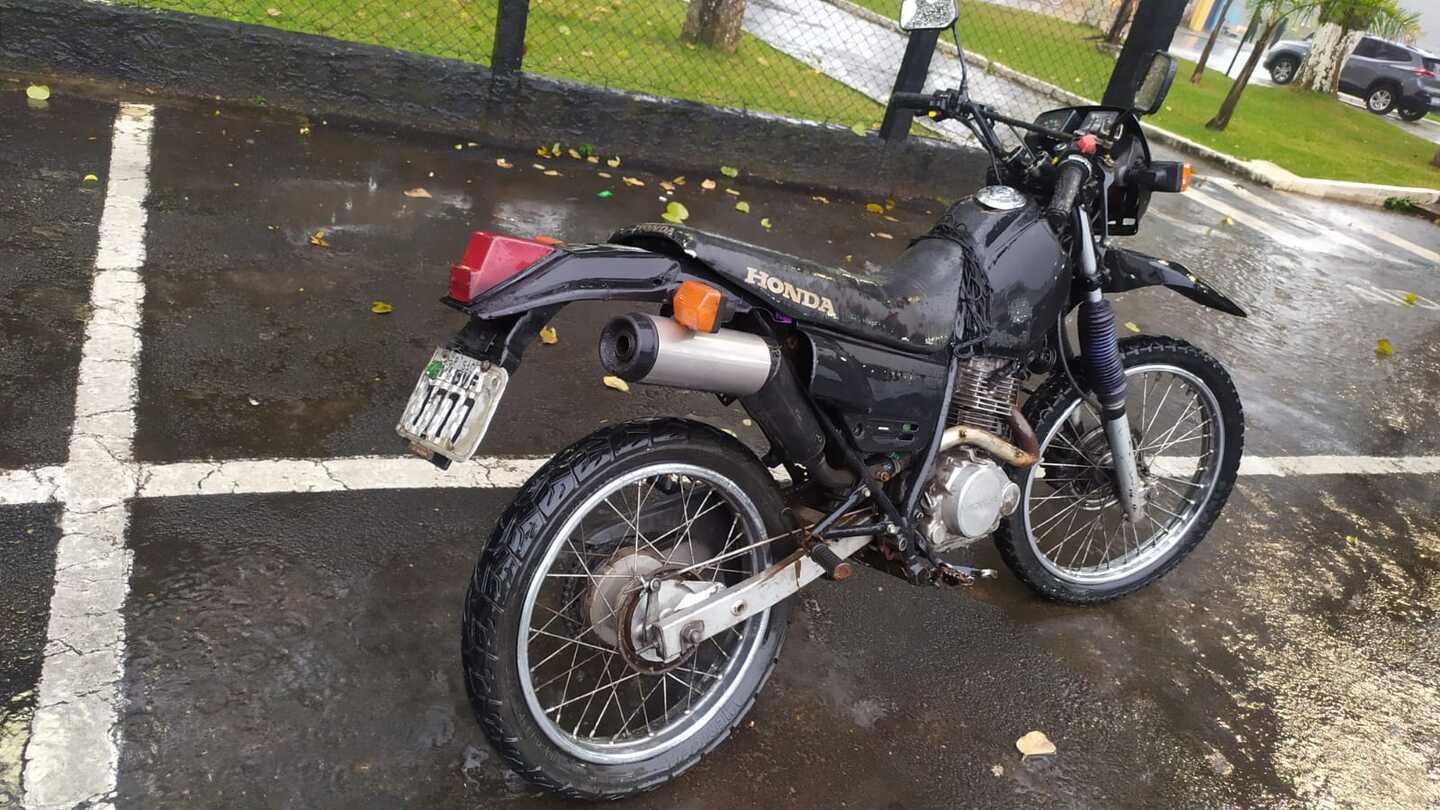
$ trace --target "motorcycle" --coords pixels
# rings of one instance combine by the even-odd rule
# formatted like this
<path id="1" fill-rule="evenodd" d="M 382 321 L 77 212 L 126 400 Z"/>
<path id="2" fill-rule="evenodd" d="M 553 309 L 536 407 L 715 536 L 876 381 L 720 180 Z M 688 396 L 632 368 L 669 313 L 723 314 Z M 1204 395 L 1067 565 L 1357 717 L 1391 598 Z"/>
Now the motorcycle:
<path id="1" fill-rule="evenodd" d="M 658 786 L 692 766 L 741 722 L 778 661 L 792 595 L 818 579 L 846 580 L 859 562 L 919 585 L 964 584 L 996 574 L 942 557 L 990 535 L 1011 572 L 1043 598 L 1091 605 L 1134 592 L 1172 570 L 1209 531 L 1233 488 L 1243 447 L 1244 415 L 1235 386 L 1218 360 L 1182 340 L 1153 336 L 1119 337 L 1107 294 L 1164 286 L 1206 307 L 1244 318 L 1241 307 L 1181 265 L 1116 246 L 1109 237 L 1136 233 L 1153 192 L 1183 192 L 1190 167 L 1152 159 L 1139 118 L 1160 108 L 1176 70 L 1173 58 L 1156 53 L 1129 109 L 1084 105 L 1047 111 L 1032 122 L 1009 118 L 969 98 L 965 86 L 932 94 L 895 93 L 894 104 L 936 120 L 958 120 L 992 156 L 988 185 L 952 206 L 889 267 L 861 274 L 676 225 L 647 224 L 621 229 L 606 244 L 549 244 L 477 231 L 452 274 L 444 303 L 469 315 L 468 323 L 426 365 L 397 429 L 414 450 L 443 468 L 474 455 L 528 346 L 562 306 L 579 301 L 635 301 L 660 307 L 612 319 L 599 335 L 599 359 L 607 372 L 630 382 L 708 392 L 743 407 L 770 443 L 763 458 L 728 433 L 688 418 L 638 420 L 603 428 L 555 455 L 526 482 L 495 525 L 470 579 L 461 632 L 465 681 L 475 717 L 510 767 L 533 784 L 576 798 L 617 798 Z M 998 126 L 1017 134 L 1017 146 L 1002 146 Z M 1078 326 L 1078 350 L 1066 329 L 1072 311 Z"/>

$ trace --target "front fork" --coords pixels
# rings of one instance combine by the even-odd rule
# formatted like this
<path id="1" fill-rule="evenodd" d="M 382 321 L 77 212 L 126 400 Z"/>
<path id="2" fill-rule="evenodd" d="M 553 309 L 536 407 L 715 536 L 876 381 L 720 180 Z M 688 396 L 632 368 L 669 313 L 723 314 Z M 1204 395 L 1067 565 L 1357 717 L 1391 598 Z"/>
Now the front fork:
<path id="1" fill-rule="evenodd" d="M 1086 296 L 1079 306 L 1078 324 L 1082 353 L 1086 363 L 1090 386 L 1100 406 L 1100 416 L 1111 451 L 1117 495 L 1128 521 L 1138 524 L 1145 515 L 1146 495 L 1138 470 L 1137 457 L 1126 411 L 1126 377 L 1119 349 L 1115 319 L 1110 303 L 1103 298 L 1089 216 L 1083 205 L 1074 209 L 1074 230 L 1080 246 L 1081 275 L 1086 288 Z"/>

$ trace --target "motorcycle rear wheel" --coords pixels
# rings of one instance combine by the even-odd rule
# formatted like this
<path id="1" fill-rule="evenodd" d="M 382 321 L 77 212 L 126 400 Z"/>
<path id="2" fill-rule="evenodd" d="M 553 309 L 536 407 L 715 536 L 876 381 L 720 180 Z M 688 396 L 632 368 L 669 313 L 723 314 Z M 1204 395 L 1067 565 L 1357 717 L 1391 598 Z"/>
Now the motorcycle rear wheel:
<path id="1" fill-rule="evenodd" d="M 711 564 L 712 559 L 781 533 L 782 499 L 771 475 L 739 441 L 709 426 L 679 418 L 629 422 L 597 432 L 558 454 L 528 481 L 500 519 L 474 571 L 466 599 L 462 631 L 462 655 L 470 706 L 488 738 L 510 767 L 535 785 L 567 797 L 591 800 L 616 799 L 653 788 L 685 771 L 725 739 L 745 716 L 776 663 L 785 635 L 789 606 L 784 602 L 668 661 L 642 637 L 638 616 L 650 596 L 641 581 L 669 571 L 702 587 L 732 584 L 767 567 L 776 551 L 770 544 Z"/>
<path id="2" fill-rule="evenodd" d="M 1022 492 L 1020 505 L 995 534 L 996 545 L 1008 567 L 1033 591 L 1053 601 L 1091 605 L 1127 595 L 1163 577 L 1196 547 L 1211 528 L 1233 489 L 1243 448 L 1244 419 L 1241 401 L 1231 378 L 1218 361 L 1193 345 L 1173 338 L 1144 336 L 1119 342 L 1127 379 L 1127 414 L 1149 503 L 1144 520 L 1137 525 L 1125 520 L 1115 494 L 1108 444 L 1092 407 L 1080 398 L 1063 374 L 1055 374 L 1025 403 L 1024 412 L 1040 438 L 1041 462 L 1011 475 Z"/>

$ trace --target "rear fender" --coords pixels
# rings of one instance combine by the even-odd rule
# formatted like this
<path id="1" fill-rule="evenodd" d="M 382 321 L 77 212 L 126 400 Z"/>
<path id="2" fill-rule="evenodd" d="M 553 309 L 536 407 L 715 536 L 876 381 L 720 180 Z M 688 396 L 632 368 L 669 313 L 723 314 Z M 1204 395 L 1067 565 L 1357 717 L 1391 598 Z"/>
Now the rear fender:
<path id="1" fill-rule="evenodd" d="M 1109 248 L 1104 257 L 1105 274 L 1102 289 L 1106 293 L 1118 293 L 1149 286 L 1165 286 L 1202 305 L 1239 317 L 1247 317 L 1247 313 L 1236 303 L 1179 263 L 1160 259 L 1138 252 L 1120 248 Z"/>

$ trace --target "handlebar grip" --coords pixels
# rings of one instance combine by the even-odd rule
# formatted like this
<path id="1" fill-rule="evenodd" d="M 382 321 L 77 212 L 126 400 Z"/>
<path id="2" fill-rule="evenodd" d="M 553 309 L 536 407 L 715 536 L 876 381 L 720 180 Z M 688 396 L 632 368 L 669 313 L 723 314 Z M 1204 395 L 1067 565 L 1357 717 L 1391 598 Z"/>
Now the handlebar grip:
<path id="1" fill-rule="evenodd" d="M 898 109 L 911 109 L 924 111 L 933 108 L 935 99 L 932 94 L 898 91 L 891 94 L 890 101 Z"/>
<path id="2" fill-rule="evenodd" d="M 1089 166 L 1081 159 L 1066 158 L 1059 167 L 1055 190 L 1046 208 L 1046 214 L 1052 217 L 1068 218 L 1074 207 L 1080 188 L 1089 175 Z"/>

